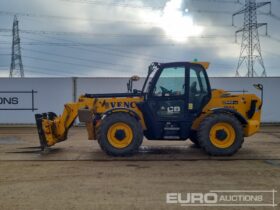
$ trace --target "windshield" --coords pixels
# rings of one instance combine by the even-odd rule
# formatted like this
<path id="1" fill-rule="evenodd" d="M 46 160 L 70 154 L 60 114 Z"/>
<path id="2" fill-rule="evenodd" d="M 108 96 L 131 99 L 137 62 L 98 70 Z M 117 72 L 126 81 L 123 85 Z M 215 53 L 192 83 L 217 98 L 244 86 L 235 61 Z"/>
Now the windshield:
<path id="1" fill-rule="evenodd" d="M 185 93 L 185 67 L 183 66 L 181 67 L 172 67 L 164 68 L 161 73 L 160 77 L 159 77 L 155 86 L 152 92 L 154 96 L 177 96 L 184 95 Z"/>

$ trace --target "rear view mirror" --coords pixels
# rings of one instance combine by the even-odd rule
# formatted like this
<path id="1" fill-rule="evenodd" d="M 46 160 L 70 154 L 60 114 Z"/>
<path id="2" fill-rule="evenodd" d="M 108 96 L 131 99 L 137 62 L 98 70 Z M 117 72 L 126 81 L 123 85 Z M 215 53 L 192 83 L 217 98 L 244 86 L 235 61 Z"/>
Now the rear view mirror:
<path id="1" fill-rule="evenodd" d="M 262 105 L 263 103 L 263 85 L 261 84 L 253 84 L 253 85 L 257 90 L 261 91 L 261 95 Z"/>
<path id="2" fill-rule="evenodd" d="M 131 77 L 130 78 L 127 84 L 127 89 L 128 93 L 131 93 L 133 89 L 133 82 L 141 80 L 140 79 L 140 77 L 136 75 L 135 75 Z"/>
<path id="3" fill-rule="evenodd" d="M 262 89 L 263 91 L 263 85 L 261 84 L 253 84 L 253 85 L 256 89 L 261 91 Z"/>
<path id="4" fill-rule="evenodd" d="M 129 79 L 132 81 L 139 81 L 140 79 L 140 77 L 136 75 L 133 76 Z"/>

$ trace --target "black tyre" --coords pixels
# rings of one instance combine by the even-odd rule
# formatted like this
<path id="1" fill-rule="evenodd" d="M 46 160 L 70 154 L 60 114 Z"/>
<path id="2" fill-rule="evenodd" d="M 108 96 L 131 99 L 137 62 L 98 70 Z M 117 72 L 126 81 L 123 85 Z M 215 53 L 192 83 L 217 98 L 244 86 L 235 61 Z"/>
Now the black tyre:
<path id="1" fill-rule="evenodd" d="M 192 143 L 197 147 L 200 147 L 199 143 L 197 137 L 198 139 L 197 135 L 197 131 L 193 130 L 192 129 L 189 137 L 189 138 Z"/>
<path id="2" fill-rule="evenodd" d="M 218 114 L 213 114 L 205 118 L 200 125 L 197 133 L 198 137 L 198 141 L 200 145 L 209 155 L 218 156 L 229 156 L 235 154 L 241 147 L 244 141 L 243 133 L 243 129 L 241 123 L 232 115 L 224 113 L 216 113 Z"/>
<path id="3" fill-rule="evenodd" d="M 127 113 L 113 113 L 103 119 L 97 129 L 97 139 L 100 146 L 102 150 L 106 152 L 108 155 L 115 156 L 123 156 L 132 155 L 136 151 L 137 151 L 143 140 L 143 134 L 142 127 L 139 121 L 132 116 Z"/>

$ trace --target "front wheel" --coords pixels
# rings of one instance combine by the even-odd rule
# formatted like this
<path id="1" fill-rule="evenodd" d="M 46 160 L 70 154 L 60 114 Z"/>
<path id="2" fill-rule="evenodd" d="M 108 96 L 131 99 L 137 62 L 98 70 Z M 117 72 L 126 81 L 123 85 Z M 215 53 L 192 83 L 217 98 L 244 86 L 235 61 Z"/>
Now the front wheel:
<path id="1" fill-rule="evenodd" d="M 142 143 L 143 139 L 143 133 L 141 125 L 139 121 L 132 116 L 127 113 L 113 113 L 103 119 L 97 129 L 97 139 L 100 146 L 103 151 L 105 151 L 108 155 L 115 156 L 125 156 L 133 154 L 139 147 Z"/>
<path id="2" fill-rule="evenodd" d="M 204 119 L 199 127 L 198 132 L 198 141 L 201 147 L 209 154 L 215 156 L 229 156 L 235 154 L 241 147 L 244 141 L 243 133 L 243 129 L 239 121 L 232 115 L 224 113 L 214 114 L 210 115 Z"/>

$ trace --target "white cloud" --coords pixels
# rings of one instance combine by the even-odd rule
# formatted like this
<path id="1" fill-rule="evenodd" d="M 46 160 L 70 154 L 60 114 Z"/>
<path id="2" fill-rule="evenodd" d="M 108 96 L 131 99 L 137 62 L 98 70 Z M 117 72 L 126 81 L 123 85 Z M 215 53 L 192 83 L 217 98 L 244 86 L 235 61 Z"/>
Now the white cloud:
<path id="1" fill-rule="evenodd" d="M 195 25 L 192 16 L 188 12 L 188 8 L 182 8 L 183 0 L 170 0 L 164 6 L 163 10 L 150 10 L 144 12 L 134 13 L 141 21 L 152 23 L 151 27 L 156 27 L 162 30 L 168 38 L 174 41 L 179 42 L 183 42 L 187 41 L 189 37 L 193 36 L 197 36 L 201 35 L 203 31 L 203 27 Z"/>
<path id="2" fill-rule="evenodd" d="M 203 30 L 202 27 L 194 25 L 193 18 L 189 15 L 184 13 L 188 10 L 184 9 L 185 12 L 183 12 L 182 4 L 182 0 L 170 0 L 170 1 L 166 3 L 163 13 L 159 20 L 159 25 L 171 39 L 180 42 L 186 41 L 190 36 L 197 36 L 201 34 Z"/>

